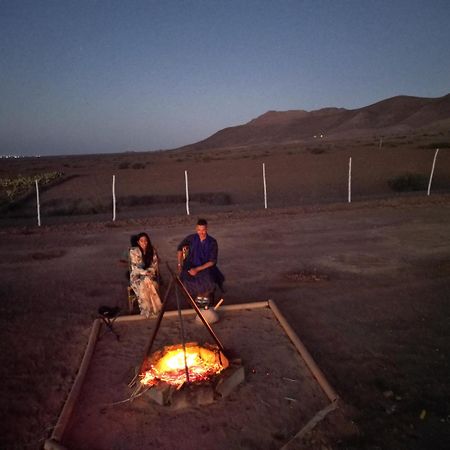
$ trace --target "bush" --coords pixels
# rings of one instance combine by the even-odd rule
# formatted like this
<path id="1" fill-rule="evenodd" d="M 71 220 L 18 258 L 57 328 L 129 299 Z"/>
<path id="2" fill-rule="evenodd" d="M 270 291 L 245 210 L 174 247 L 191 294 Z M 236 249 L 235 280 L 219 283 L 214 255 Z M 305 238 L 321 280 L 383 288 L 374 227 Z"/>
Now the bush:
<path id="1" fill-rule="evenodd" d="M 119 197 L 116 203 L 120 206 L 132 207 L 133 206 L 143 206 L 157 204 L 173 204 L 182 203 L 185 201 L 185 197 L 181 194 L 177 195 L 147 195 L 137 196 L 133 195 L 124 197 Z"/>
<path id="2" fill-rule="evenodd" d="M 426 146 L 425 147 L 425 148 L 434 149 L 438 148 L 441 149 L 446 148 L 450 148 L 450 142 L 433 142 Z"/>
<path id="3" fill-rule="evenodd" d="M 400 192 L 409 191 L 418 191 L 427 190 L 428 180 L 427 176 L 420 174 L 408 173 L 396 177 L 388 181 L 388 185 L 392 190 Z"/>
<path id="4" fill-rule="evenodd" d="M 2 195 L 7 197 L 8 201 L 12 202 L 25 194 L 29 191 L 34 189 L 36 179 L 38 181 L 40 188 L 44 187 L 48 185 L 63 176 L 63 172 L 47 172 L 45 173 L 37 174 L 33 176 L 24 176 L 20 175 L 13 177 L 0 179 L 0 191 Z"/>
<path id="5" fill-rule="evenodd" d="M 123 162 L 118 165 L 118 169 L 124 170 L 122 169 L 128 169 L 130 165 L 130 163 L 128 162 Z"/>
<path id="6" fill-rule="evenodd" d="M 205 203 L 213 205 L 228 205 L 232 204 L 231 196 L 228 193 L 218 192 L 216 193 L 205 193 L 193 194 L 191 197 L 192 201 L 195 201 L 201 203 Z"/>
<path id="7" fill-rule="evenodd" d="M 120 206 L 130 207 L 135 206 L 158 205 L 169 205 L 181 204 L 185 202 L 185 196 L 181 194 L 177 194 L 175 195 L 148 195 L 119 197 L 117 204 Z M 193 202 L 204 203 L 212 205 L 229 205 L 233 203 L 231 197 L 228 193 L 218 192 L 216 193 L 195 193 L 190 196 L 190 200 Z"/>
<path id="8" fill-rule="evenodd" d="M 316 148 L 318 147 L 309 149 L 309 152 L 315 155 L 317 155 L 325 153 L 325 149 L 321 148 Z"/>
<path id="9" fill-rule="evenodd" d="M 54 199 L 43 203 L 42 210 L 47 216 L 60 216 L 83 215 L 97 214 L 104 213 L 110 210 L 111 206 L 98 200 L 88 199 L 81 199 Z"/>

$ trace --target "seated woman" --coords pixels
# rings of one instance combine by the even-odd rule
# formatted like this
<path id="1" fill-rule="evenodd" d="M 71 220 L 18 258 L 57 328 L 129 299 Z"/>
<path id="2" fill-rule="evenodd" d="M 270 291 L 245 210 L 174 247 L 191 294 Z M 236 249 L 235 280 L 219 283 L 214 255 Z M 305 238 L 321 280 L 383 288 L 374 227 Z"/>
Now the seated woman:
<path id="1" fill-rule="evenodd" d="M 148 235 L 142 232 L 135 236 L 135 241 L 129 251 L 130 275 L 130 284 L 137 297 L 141 314 L 148 318 L 151 315 L 155 315 L 160 311 L 162 304 L 158 292 L 158 285 L 157 278 L 159 269 L 158 260 L 158 256 L 156 250 L 152 245 Z"/>

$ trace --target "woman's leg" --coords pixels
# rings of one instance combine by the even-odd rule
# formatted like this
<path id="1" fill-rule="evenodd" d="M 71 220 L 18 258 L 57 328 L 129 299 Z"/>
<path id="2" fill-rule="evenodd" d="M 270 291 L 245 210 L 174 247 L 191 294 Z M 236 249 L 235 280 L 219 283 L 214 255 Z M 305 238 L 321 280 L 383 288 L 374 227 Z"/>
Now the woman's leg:
<path id="1" fill-rule="evenodd" d="M 150 311 L 154 314 L 158 314 L 161 309 L 162 305 L 158 292 L 158 286 L 157 282 L 152 280 L 149 278 L 145 278 L 144 281 L 146 298 L 150 307 Z"/>
<path id="2" fill-rule="evenodd" d="M 148 318 L 150 315 L 152 311 L 151 302 L 149 296 L 148 289 L 146 283 L 146 279 L 142 279 L 144 280 L 141 280 L 138 286 L 138 301 L 140 310 L 142 315 Z"/>

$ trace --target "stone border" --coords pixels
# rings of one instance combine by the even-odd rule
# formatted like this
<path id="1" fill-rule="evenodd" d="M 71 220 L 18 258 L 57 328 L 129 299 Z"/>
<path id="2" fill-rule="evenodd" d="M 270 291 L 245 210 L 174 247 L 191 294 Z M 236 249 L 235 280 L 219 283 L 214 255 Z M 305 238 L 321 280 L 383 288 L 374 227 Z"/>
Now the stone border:
<path id="1" fill-rule="evenodd" d="M 314 417 L 320 415 L 320 420 L 311 421 L 297 433 L 294 439 L 298 437 L 311 429 L 326 415 L 322 414 L 323 411 L 329 412 L 336 409 L 339 397 L 329 383 L 323 373 L 317 365 L 308 351 L 277 307 L 276 303 L 272 300 L 222 306 L 223 311 L 232 311 L 246 309 L 255 309 L 268 307 L 272 312 L 304 361 L 308 368 L 331 403 Z M 83 359 L 71 390 L 64 405 L 56 425 L 53 430 L 51 437 L 44 442 L 44 450 L 69 450 L 60 444 L 77 400 L 79 396 L 90 362 L 92 358 L 102 322 L 100 319 L 95 319 L 91 331 Z M 116 318 L 116 322 L 129 322 L 145 320 L 149 320 L 142 316 L 138 315 L 129 315 Z M 182 316 L 188 316 L 196 314 L 195 310 L 191 309 L 181 310 Z M 165 315 L 172 317 L 178 315 L 178 311 L 166 311 Z"/>

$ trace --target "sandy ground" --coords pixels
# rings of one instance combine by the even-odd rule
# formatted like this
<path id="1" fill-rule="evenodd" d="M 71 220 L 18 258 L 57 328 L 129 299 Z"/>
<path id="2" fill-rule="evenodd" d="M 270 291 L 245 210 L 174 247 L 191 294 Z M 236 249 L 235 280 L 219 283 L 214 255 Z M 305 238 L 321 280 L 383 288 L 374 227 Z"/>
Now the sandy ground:
<path id="1" fill-rule="evenodd" d="M 116 323 L 115 329 L 120 335 L 120 342 L 110 333 L 103 335 L 97 344 L 85 383 L 68 429 L 61 442 L 69 449 L 133 449 L 137 448 L 192 449 L 204 448 L 213 449 L 278 449 L 295 435 L 317 413 L 328 406 L 330 402 L 293 346 L 269 308 L 260 309 L 222 312 L 220 322 L 214 325 L 214 330 L 225 347 L 227 354 L 233 354 L 241 359 L 246 371 L 246 380 L 228 396 L 209 405 L 180 408 L 175 396 L 175 406 L 160 406 L 152 403 L 145 394 L 131 402 L 113 404 L 129 398 L 134 389 L 128 388 L 127 384 L 132 377 L 134 367 L 138 366 L 142 360 L 142 351 L 153 330 L 156 320 L 136 322 L 130 324 Z M 159 330 L 154 350 L 169 344 L 179 344 L 181 332 L 178 319 L 165 317 Z M 183 320 L 184 333 L 188 341 L 213 342 L 205 328 L 197 323 L 192 315 Z"/>
<path id="2" fill-rule="evenodd" d="M 273 298 L 347 406 L 346 415 L 358 428 L 359 432 L 326 441 L 331 448 L 366 449 L 445 449 L 450 439 L 450 385 L 449 381 L 450 327 L 449 301 L 450 283 L 450 199 L 446 195 L 438 197 L 415 197 L 308 208 L 249 211 L 209 214 L 210 233 L 218 239 L 220 248 L 220 265 L 227 278 L 226 302 L 230 304 Z M 118 262 L 127 247 L 130 233 L 142 230 L 150 232 L 164 262 L 175 263 L 175 244 L 193 229 L 194 217 L 160 217 L 151 219 L 106 223 L 82 223 L 47 227 L 5 228 L 0 231 L 1 301 L 0 327 L 2 350 L 0 367 L 2 408 L 0 447 L 10 449 L 41 448 L 56 422 L 81 360 L 92 322 L 100 304 L 126 306 L 125 268 Z M 246 448 L 255 448 L 253 440 Z"/>

